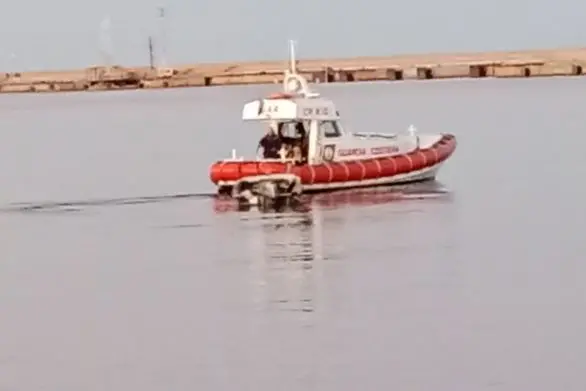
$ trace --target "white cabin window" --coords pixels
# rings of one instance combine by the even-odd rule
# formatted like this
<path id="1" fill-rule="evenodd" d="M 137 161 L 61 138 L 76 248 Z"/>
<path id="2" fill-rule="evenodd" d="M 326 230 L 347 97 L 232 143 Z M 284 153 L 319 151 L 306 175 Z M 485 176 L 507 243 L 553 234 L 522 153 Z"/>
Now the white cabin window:
<path id="1" fill-rule="evenodd" d="M 341 135 L 340 129 L 335 121 L 325 121 L 320 124 L 320 128 L 322 129 L 324 137 L 329 138 L 331 138 L 340 137 Z"/>

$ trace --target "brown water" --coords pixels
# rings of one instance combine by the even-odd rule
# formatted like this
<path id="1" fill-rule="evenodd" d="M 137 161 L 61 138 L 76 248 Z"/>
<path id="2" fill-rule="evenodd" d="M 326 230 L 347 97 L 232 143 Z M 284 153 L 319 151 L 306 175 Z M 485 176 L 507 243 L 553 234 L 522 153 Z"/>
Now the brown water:
<path id="1" fill-rule="evenodd" d="M 252 155 L 262 128 L 240 122 L 241 104 L 277 87 L 257 86 L 146 92 L 0 96 L 0 315 L 0 391 L 62 390 L 333 390 L 584 390 L 586 307 L 586 222 L 584 166 L 586 80 L 566 79 L 412 82 L 321 86 L 321 92 L 337 101 L 346 126 L 354 131 L 401 130 L 413 122 L 420 131 L 455 133 L 460 144 L 453 157 L 441 170 L 437 182 L 408 189 L 413 198 L 399 200 L 387 190 L 321 196 L 308 202 L 307 211 L 276 215 L 225 210 L 227 206 L 209 197 L 208 166 L 214 159 L 229 155 L 232 147 Z"/>

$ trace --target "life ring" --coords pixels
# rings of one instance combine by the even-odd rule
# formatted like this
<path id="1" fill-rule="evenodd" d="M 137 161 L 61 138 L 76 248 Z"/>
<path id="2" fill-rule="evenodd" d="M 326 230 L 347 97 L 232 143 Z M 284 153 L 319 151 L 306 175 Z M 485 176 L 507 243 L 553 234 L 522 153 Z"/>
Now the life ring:
<path id="1" fill-rule="evenodd" d="M 294 95 L 289 93 L 275 93 L 268 96 L 268 99 L 290 99 L 294 97 Z"/>
<path id="2" fill-rule="evenodd" d="M 335 153 L 335 145 L 325 145 L 323 149 L 322 157 L 324 161 L 328 161 L 328 162 L 333 160 Z"/>

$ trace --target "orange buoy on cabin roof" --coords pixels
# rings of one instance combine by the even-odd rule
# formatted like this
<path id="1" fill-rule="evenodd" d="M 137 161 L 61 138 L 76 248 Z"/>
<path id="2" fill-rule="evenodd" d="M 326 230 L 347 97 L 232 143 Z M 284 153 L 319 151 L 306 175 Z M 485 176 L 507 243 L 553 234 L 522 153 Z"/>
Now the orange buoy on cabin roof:
<path id="1" fill-rule="evenodd" d="M 296 95 L 289 93 L 275 93 L 271 94 L 266 98 L 271 99 L 290 99 L 294 97 Z"/>

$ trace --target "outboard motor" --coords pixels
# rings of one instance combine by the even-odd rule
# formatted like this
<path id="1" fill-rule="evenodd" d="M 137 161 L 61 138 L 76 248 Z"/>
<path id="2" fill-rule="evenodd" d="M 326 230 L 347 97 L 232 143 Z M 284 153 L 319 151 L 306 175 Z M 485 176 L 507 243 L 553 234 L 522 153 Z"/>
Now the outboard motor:
<path id="1" fill-rule="evenodd" d="M 292 174 L 273 174 L 243 178 L 234 185 L 233 192 L 233 198 L 238 200 L 239 205 L 257 205 L 262 211 L 275 210 L 280 210 L 284 207 L 293 206 L 300 202 L 300 197 L 302 193 L 302 185 L 299 177 Z"/>

